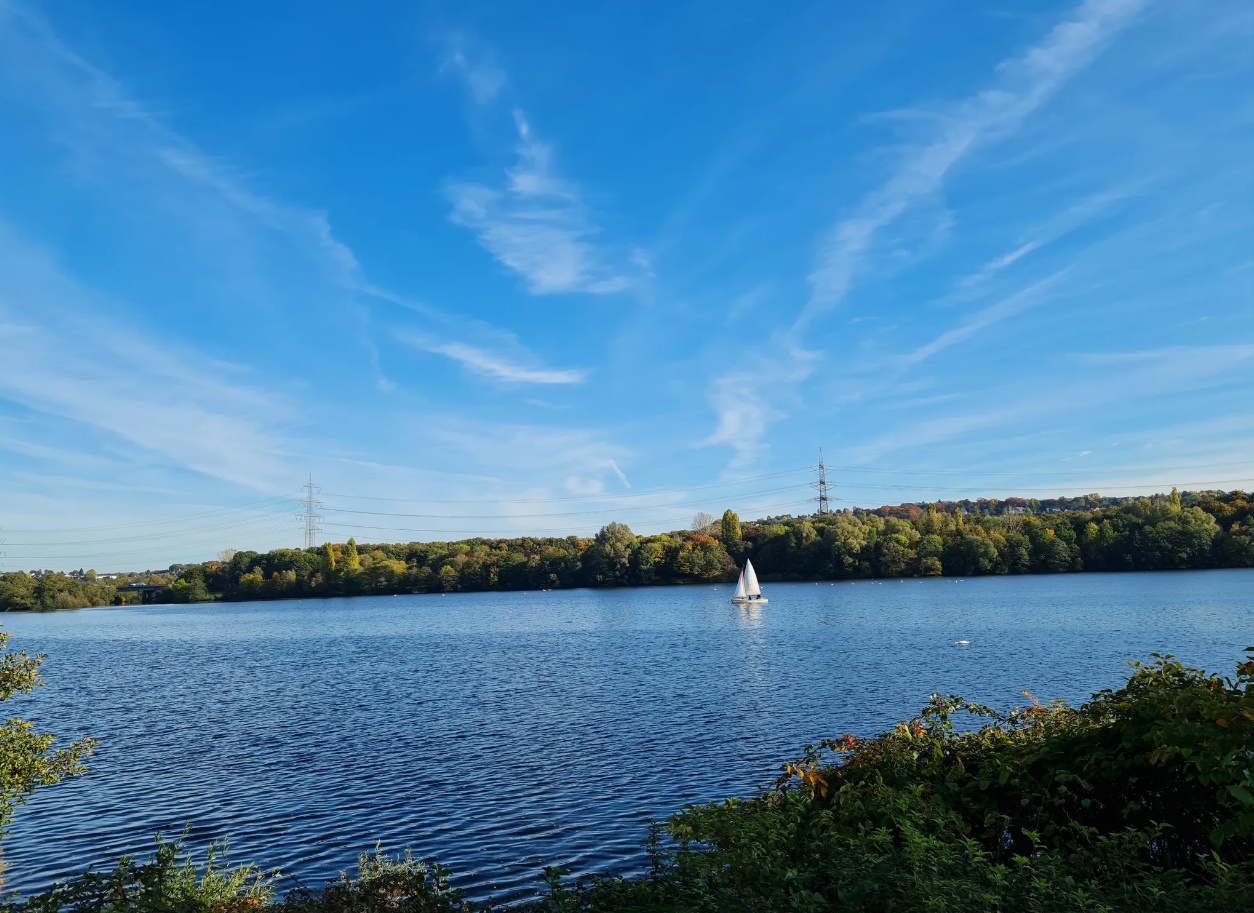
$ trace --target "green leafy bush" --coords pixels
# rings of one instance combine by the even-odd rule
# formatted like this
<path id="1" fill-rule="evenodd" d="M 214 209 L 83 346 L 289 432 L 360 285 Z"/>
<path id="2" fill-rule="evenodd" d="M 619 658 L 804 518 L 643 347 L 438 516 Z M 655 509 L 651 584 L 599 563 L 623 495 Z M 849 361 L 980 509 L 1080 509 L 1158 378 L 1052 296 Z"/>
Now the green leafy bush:
<path id="1" fill-rule="evenodd" d="M 442 866 L 415 859 L 409 849 L 399 858 L 386 856 L 377 845 L 373 853 L 359 855 L 357 875 L 350 877 L 346 872 L 319 892 L 299 890 L 289 894 L 277 908 L 294 913 L 439 913 L 475 910 L 474 906 L 463 901 L 461 892 L 450 887 L 449 870 Z"/>
<path id="2" fill-rule="evenodd" d="M 252 865 L 226 866 L 223 862 L 228 849 L 225 843 L 209 846 L 203 865 L 185 849 L 182 841 L 166 841 L 158 837 L 155 851 L 149 859 L 141 863 L 130 857 L 123 857 L 112 872 L 85 874 L 28 900 L 12 899 L 3 905 L 2 910 L 26 913 L 240 913 L 267 907 L 272 896 L 272 879 Z"/>
<path id="3" fill-rule="evenodd" d="M 264 873 L 254 865 L 226 865 L 227 844 L 210 845 L 202 863 L 185 848 L 184 840 L 165 841 L 158 837 L 156 849 L 145 862 L 124 857 L 110 873 L 87 873 L 29 899 L 13 898 L 0 905 L 4 913 L 251 913 L 255 911 L 298 913 L 456 913 L 478 909 L 462 900 L 461 893 L 451 888 L 447 868 L 415 859 L 408 850 L 402 857 L 389 857 L 378 850 L 359 856 L 356 874 L 345 873 L 320 890 L 298 889 L 277 900 L 275 886 L 280 873 Z"/>

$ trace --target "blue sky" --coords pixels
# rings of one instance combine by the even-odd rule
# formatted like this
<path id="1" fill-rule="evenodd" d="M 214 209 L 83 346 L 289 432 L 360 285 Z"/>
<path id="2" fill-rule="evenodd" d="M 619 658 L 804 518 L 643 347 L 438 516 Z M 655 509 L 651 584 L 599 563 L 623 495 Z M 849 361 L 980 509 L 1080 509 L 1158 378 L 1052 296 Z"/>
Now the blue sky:
<path id="1" fill-rule="evenodd" d="M 744 516 L 807 511 L 809 472 L 822 446 L 841 507 L 937 498 L 1251 487 L 1254 468 L 1254 7 L 1244 0 L 1092 0 L 1082 3 L 411 3 L 282 5 L 0 0 L 0 528 L 7 567 L 150 567 L 210 557 L 220 549 L 300 544 L 291 498 L 310 473 L 323 490 L 326 538 L 389 542 L 483 534 L 589 532 L 615 518 L 642 532 L 681 527 L 695 511 L 735 508 Z"/>

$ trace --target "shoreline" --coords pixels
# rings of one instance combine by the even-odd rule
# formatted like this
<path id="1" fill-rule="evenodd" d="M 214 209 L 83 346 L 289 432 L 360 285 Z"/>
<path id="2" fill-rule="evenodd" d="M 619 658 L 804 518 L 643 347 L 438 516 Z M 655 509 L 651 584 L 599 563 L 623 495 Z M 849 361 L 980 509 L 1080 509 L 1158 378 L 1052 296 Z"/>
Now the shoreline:
<path id="1" fill-rule="evenodd" d="M 986 514 L 957 507 L 947 514 L 930 505 L 742 522 L 732 509 L 697 529 L 638 536 L 625 524 L 611 521 L 593 537 L 472 539 L 450 542 L 406 542 L 360 545 L 354 540 L 301 549 L 278 548 L 267 552 L 224 550 L 216 560 L 100 581 L 93 570 L 76 575 L 38 572 L 0 574 L 0 610 L 40 610 L 134 603 L 187 603 L 465 592 L 502 592 L 731 583 L 750 561 L 765 585 L 925 578 L 964 579 L 973 577 L 1254 567 L 1254 505 L 1246 492 L 1182 494 L 1173 490 L 1169 498 L 1139 499 L 1109 507 L 1030 514 Z"/>
<path id="2" fill-rule="evenodd" d="M 309 593 L 298 595 L 255 596 L 247 598 L 218 597 L 187 603 L 168 602 L 107 604 L 48 609 L 14 609 L 0 608 L 0 616 L 86 611 L 102 609 L 131 609 L 181 605 L 200 605 L 347 600 L 412 596 L 440 597 L 475 596 L 486 594 L 535 593 L 587 591 L 592 592 L 619 592 L 623 591 L 734 587 L 733 581 L 678 581 L 661 583 L 542 588 L 496 589 L 464 589 L 450 592 L 428 591 L 413 592 L 336 594 L 332 593 Z M 1010 579 L 1027 577 L 1066 578 L 1077 576 L 1112 576 L 1126 577 L 1142 574 L 1177 574 L 1252 571 L 1252 567 L 1208 567 L 1111 570 L 1086 570 L 1055 572 L 1000 573 L 977 575 L 932 575 L 928 576 L 788 579 L 762 579 L 764 585 L 843 585 L 928 582 L 959 582 Z"/>

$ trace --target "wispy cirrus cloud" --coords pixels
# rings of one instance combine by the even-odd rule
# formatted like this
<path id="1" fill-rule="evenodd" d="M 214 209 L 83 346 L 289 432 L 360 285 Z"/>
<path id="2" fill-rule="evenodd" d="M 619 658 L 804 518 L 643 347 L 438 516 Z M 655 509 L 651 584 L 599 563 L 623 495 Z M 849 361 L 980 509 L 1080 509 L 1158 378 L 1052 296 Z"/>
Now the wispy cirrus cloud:
<path id="1" fill-rule="evenodd" d="M 1189 362 L 1196 360 L 1213 365 L 1216 358 L 1226 361 L 1238 361 L 1254 357 L 1254 345 L 1244 344 L 1220 344 L 1211 346 L 1174 346 L 1148 350 L 1130 352 L 1089 354 L 1077 356 L 1080 360 L 1095 364 L 1115 364 L 1131 362 L 1158 361 Z"/>
<path id="2" fill-rule="evenodd" d="M 283 427 L 294 423 L 294 412 L 283 398 L 246 382 L 250 372 L 150 338 L 95 315 L 111 312 L 110 303 L 67 276 L 47 252 L 30 245 L 0 222 L 0 274 L 5 275 L 0 301 L 0 396 L 39 412 L 60 417 L 106 433 L 168 460 L 173 465 L 249 488 L 268 491 L 283 484 L 284 452 L 295 446 Z"/>
<path id="3" fill-rule="evenodd" d="M 575 385 L 584 383 L 589 372 L 584 369 L 553 369 L 527 365 L 511 359 L 499 353 L 466 343 L 430 340 L 415 334 L 400 334 L 401 340 L 419 350 L 441 355 L 453 360 L 472 372 L 492 379 L 512 384 Z"/>
<path id="4" fill-rule="evenodd" d="M 726 445 L 736 454 L 727 468 L 728 473 L 734 474 L 748 467 L 765 454 L 767 448 L 763 439 L 770 424 L 784 417 L 795 388 L 812 374 L 818 357 L 816 353 L 791 346 L 777 358 L 759 359 L 742 369 L 721 375 L 711 382 L 707 391 L 707 400 L 719 419 L 713 433 L 701 442 L 701 446 Z"/>
<path id="5" fill-rule="evenodd" d="M 256 189 L 252 180 L 168 126 L 161 116 L 134 98 L 122 83 L 68 46 L 45 20 L 24 4 L 6 1 L 0 7 L 0 81 L 25 87 L 21 103 L 35 108 L 52 124 L 54 134 L 73 162 L 76 175 L 107 193 L 123 195 L 127 213 L 149 213 L 159 220 L 163 242 L 180 239 L 209 266 L 213 281 L 226 283 L 231 294 L 219 297 L 232 311 L 245 302 L 251 315 L 269 302 L 299 295 L 306 310 L 324 309 L 324 317 L 338 322 L 345 308 L 357 313 L 350 332 L 377 376 L 376 388 L 388 392 L 396 384 L 384 376 L 377 346 L 372 336 L 370 309 L 382 305 L 403 309 L 410 320 L 415 314 L 434 332 L 469 351 L 473 339 L 480 363 L 510 364 L 509 356 L 493 352 L 480 323 L 437 308 L 406 294 L 381 287 L 369 278 L 352 246 L 336 235 L 326 212 L 289 204 Z M 480 93 L 487 91 L 493 66 L 464 61 L 467 79 L 474 79 Z M 395 321 L 385 313 L 384 326 Z"/>
<path id="6" fill-rule="evenodd" d="M 495 187 L 480 183 L 452 183 L 446 191 L 453 208 L 450 218 L 456 224 L 473 231 L 478 241 L 497 261 L 520 276 L 531 293 L 537 295 L 578 292 L 596 294 L 618 293 L 630 287 L 638 267 L 613 263 L 614 257 L 594 240 L 599 232 L 575 184 L 555 173 L 551 146 L 537 139 L 523 112 L 516 109 L 513 114 L 517 138 L 515 163 L 506 169 L 503 182 Z"/>
<path id="7" fill-rule="evenodd" d="M 931 137 L 903 152 L 899 163 L 886 183 L 862 199 L 855 214 L 836 223 L 822 243 L 818 262 L 810 275 L 811 295 L 794 328 L 801 329 L 820 313 L 840 303 L 850 289 L 865 256 L 871 251 L 878 234 L 916 205 L 935 196 L 953 169 L 980 147 L 1008 136 L 1072 77 L 1088 65 L 1118 33 L 1126 27 L 1145 4 L 1145 0 L 1085 0 L 1070 17 L 1055 26 L 1040 43 L 999 63 L 995 82 L 930 120 L 936 124 Z M 1034 249 L 1030 242 L 1011 255 L 1005 266 Z"/>
<path id="8" fill-rule="evenodd" d="M 748 465 L 766 449 L 763 440 L 767 427 L 771 410 L 765 399 L 755 385 L 751 374 L 732 373 L 718 378 L 711 384 L 706 398 L 717 415 L 718 423 L 713 433 L 702 442 L 706 445 L 728 445 L 737 454 L 730 467 L 734 469 Z"/>
<path id="9" fill-rule="evenodd" d="M 563 482 L 563 486 L 566 491 L 573 495 L 581 497 L 597 497 L 603 495 L 606 490 L 604 477 L 599 475 L 589 476 L 570 475 Z M 631 489 L 631 485 L 626 475 L 613 459 L 608 459 L 602 464 L 604 468 L 609 468 L 624 488 Z"/>
<path id="10" fill-rule="evenodd" d="M 864 196 L 851 215 L 835 223 L 821 243 L 817 263 L 808 278 L 812 294 L 785 336 L 775 341 L 770 365 L 793 364 L 799 369 L 783 372 L 771 387 L 774 403 L 796 392 L 794 388 L 813 374 L 813 361 L 796 361 L 789 351 L 815 318 L 842 302 L 883 232 L 916 207 L 932 204 L 951 172 L 977 149 L 1013 134 L 1022 122 L 1083 69 L 1134 19 L 1147 0 L 1085 0 L 1073 13 L 1053 27 L 1037 44 L 998 63 L 992 83 L 942 112 L 913 112 L 909 118 L 928 132 L 923 140 L 903 149 L 887 181 Z M 714 380 L 707 396 L 718 417 L 718 428 L 704 443 L 725 443 L 735 450 L 732 468 L 747 465 L 763 452 L 762 441 L 770 424 L 781 417 L 781 410 L 762 401 L 752 376 L 731 372 Z M 1061 273 L 966 317 L 961 323 L 896 360 L 898 370 L 914 366 L 1035 304 Z M 1082 209 L 989 263 L 972 284 L 979 284 L 1048 243 L 1090 214 Z"/>
<path id="11" fill-rule="evenodd" d="M 901 356 L 897 361 L 901 367 L 912 367 L 955 345 L 963 343 L 989 327 L 1035 306 L 1045 299 L 1047 292 L 1068 273 L 1070 269 L 1063 269 L 1052 275 L 967 316 L 956 326 L 940 334 L 930 341 Z"/>
<path id="12" fill-rule="evenodd" d="M 1074 355 L 1073 361 L 1104 367 L 1107 372 L 1099 376 L 1089 375 L 1051 388 L 1028 383 L 1016 389 L 1001 388 L 996 405 L 952 414 L 896 428 L 849 448 L 848 459 L 857 464 L 873 462 L 895 452 L 948 441 L 979 430 L 995 429 L 1006 434 L 1029 425 L 1039 429 L 1044 420 L 1064 414 L 1073 419 L 1082 411 L 1106 420 L 1132 402 L 1153 402 L 1152 398 L 1199 390 L 1243 390 L 1248 387 L 1249 368 L 1254 367 L 1254 344 L 1220 344 L 1207 346 L 1183 346 L 1131 352 Z M 1247 436 L 1250 425 L 1245 424 L 1241 431 Z M 1249 421 L 1242 417 L 1236 424 Z"/>
<path id="13" fill-rule="evenodd" d="M 463 80 L 476 103 L 485 105 L 495 100 L 507 83 L 507 75 L 504 69 L 496 63 L 487 50 L 476 44 L 463 32 L 446 37 L 446 53 L 440 69 L 445 72 L 455 72 Z"/>
<path id="14" fill-rule="evenodd" d="M 1186 375 L 1227 371 L 1241 367 L 1254 368 L 1254 344 L 1234 343 L 1197 346 L 1170 346 L 1148 350 L 1107 353 L 1089 353 L 1075 356 L 1076 361 L 1095 366 L 1115 366 L 1151 363 L 1159 376 Z"/>
<path id="15" fill-rule="evenodd" d="M 612 476 L 623 488 L 632 488 L 623 467 L 634 455 L 633 451 L 613 442 L 603 430 L 572 428 L 541 424 L 487 424 L 471 420 L 434 417 L 423 422 L 423 434 L 460 454 L 462 461 L 504 478 L 516 477 L 521 470 L 536 481 L 537 487 L 522 494 L 522 498 L 537 497 L 545 500 L 555 489 L 581 497 L 600 495 L 605 489 L 605 481 Z M 510 510 L 533 515 L 556 510 L 555 516 L 566 517 L 561 508 L 537 507 L 522 501 L 508 508 L 501 520 L 508 520 Z"/>
<path id="16" fill-rule="evenodd" d="M 959 297 L 977 288 L 1030 255 L 1062 238 L 1089 222 L 1109 212 L 1116 204 L 1133 196 L 1145 185 L 1141 182 L 1137 184 L 1126 184 L 1116 188 L 1096 193 L 1081 199 L 1027 233 L 1030 237 L 1007 252 L 992 259 L 975 272 L 963 277 L 958 283 L 958 291 L 954 297 Z"/>
<path id="17" fill-rule="evenodd" d="M 281 237 L 296 255 L 317 266 L 322 276 L 353 291 L 366 284 L 354 252 L 334 235 L 324 212 L 286 205 L 251 188 L 241 176 L 171 128 L 147 106 L 133 97 L 122 83 L 68 46 L 45 20 L 23 4 L 8 1 L 0 7 L 0 73 L 11 85 L 23 87 L 22 101 L 35 108 L 51 122 L 53 134 L 70 156 L 75 173 L 116 193 L 129 192 L 131 204 L 139 202 L 177 224 L 180 232 L 206 243 L 205 255 L 213 257 L 220 269 L 246 272 L 261 233 Z"/>

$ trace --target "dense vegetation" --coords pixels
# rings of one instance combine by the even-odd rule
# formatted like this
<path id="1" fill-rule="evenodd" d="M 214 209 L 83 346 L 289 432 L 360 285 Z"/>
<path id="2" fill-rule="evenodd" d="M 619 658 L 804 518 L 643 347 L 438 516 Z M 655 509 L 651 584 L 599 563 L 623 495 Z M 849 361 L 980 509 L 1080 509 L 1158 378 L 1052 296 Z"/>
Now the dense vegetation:
<path id="1" fill-rule="evenodd" d="M 89 607 L 110 604 L 118 598 L 116 584 L 112 582 L 98 582 L 94 579 L 57 573 L 47 573 L 37 577 L 21 573 L 0 574 L 0 609 L 8 611 L 46 611 Z"/>
<path id="2" fill-rule="evenodd" d="M 960 502 L 938 505 L 909 505 L 744 523 L 730 511 L 700 530 L 637 537 L 626 525 L 611 522 L 594 537 L 488 539 L 359 547 L 354 541 L 311 550 L 279 549 L 263 554 L 251 551 L 232 552 L 215 561 L 177 568 L 159 601 L 194 602 L 218 598 L 235 600 L 319 596 L 648 585 L 732 580 L 739 565 L 749 557 L 765 581 L 949 575 L 953 576 L 1254 566 L 1254 509 L 1246 492 L 1177 494 L 1167 497 L 1128 499 L 1112 506 L 1085 507 L 1108 502 L 1094 495 L 1067 503 L 1084 509 L 1062 510 L 1027 501 Z M 116 593 L 111 587 L 49 576 L 36 580 L 21 574 L 0 575 L 0 609 L 41 609 L 110 602 Z"/>
<path id="3" fill-rule="evenodd" d="M 527 908 L 537 913 L 772 913 L 776 911 L 924 911 L 1047 913 L 1078 911 L 1193 913 L 1254 910 L 1254 654 L 1225 680 L 1164 658 L 1135 668 L 1123 688 L 1098 693 L 1082 707 L 1037 703 L 1002 714 L 954 697 L 935 697 L 919 716 L 875 738 L 845 737 L 813 748 L 768 790 L 753 798 L 688 808 L 653 833 L 650 871 L 636 879 L 603 878 L 572 886 L 551 870 L 547 892 Z M 24 903 L 11 900 L 10 913 L 269 910 L 275 913 L 345 913 L 383 910 L 440 913 L 487 909 L 465 901 L 449 886 L 447 870 L 410 859 L 363 857 L 358 872 L 321 889 L 275 897 L 272 880 L 254 868 L 198 867 L 168 843 L 147 864 L 125 859 L 113 873 L 83 876 Z"/>

